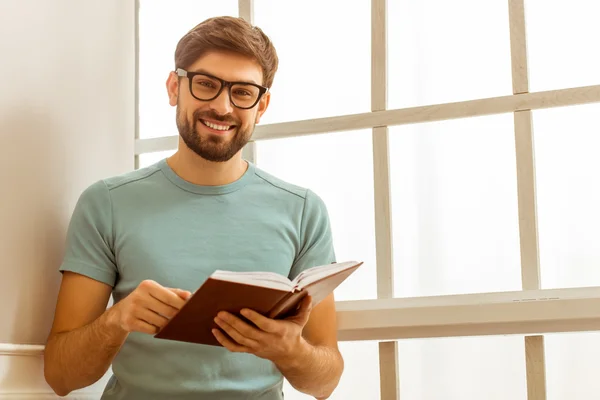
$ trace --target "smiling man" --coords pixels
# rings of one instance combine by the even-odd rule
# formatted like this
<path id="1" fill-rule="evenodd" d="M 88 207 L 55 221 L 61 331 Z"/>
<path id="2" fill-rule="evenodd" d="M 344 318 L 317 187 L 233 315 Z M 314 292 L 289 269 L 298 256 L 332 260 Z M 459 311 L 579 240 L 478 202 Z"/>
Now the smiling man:
<path id="1" fill-rule="evenodd" d="M 246 309 L 243 318 L 223 312 L 216 316 L 214 335 L 222 346 L 209 346 L 157 339 L 152 336 L 179 310 L 190 296 L 215 269 L 242 271 L 273 271 L 292 278 L 309 267 L 336 262 L 327 209 L 317 194 L 274 177 L 242 158 L 241 152 L 268 107 L 271 87 L 278 64 L 275 48 L 263 32 L 238 18 L 223 17 L 206 20 L 187 33 L 176 46 L 174 71 L 169 74 L 166 85 L 170 105 L 176 107 L 176 123 L 180 136 L 178 151 L 171 157 L 146 168 L 98 181 L 86 189 L 78 201 L 69 226 L 65 256 L 59 271 L 63 273 L 54 320 L 44 353 L 46 382 L 61 396 L 96 382 L 112 367 L 112 374 L 101 399 L 182 399 L 245 399 L 282 400 L 282 384 L 285 377 L 296 389 L 320 400 L 329 397 L 339 382 L 344 362 L 338 350 L 333 295 L 313 307 L 308 297 L 294 315 L 284 320 L 273 320 Z M 106 308 L 112 293 L 115 305 Z"/>

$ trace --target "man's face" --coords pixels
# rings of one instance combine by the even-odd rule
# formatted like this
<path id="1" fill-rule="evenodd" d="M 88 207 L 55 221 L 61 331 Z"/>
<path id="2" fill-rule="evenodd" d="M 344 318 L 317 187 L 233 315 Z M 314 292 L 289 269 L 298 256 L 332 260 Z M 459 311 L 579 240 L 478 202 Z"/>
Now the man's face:
<path id="1" fill-rule="evenodd" d="M 229 160 L 241 150 L 250 140 L 256 124 L 268 106 L 269 94 L 265 94 L 258 103 L 252 109 L 241 109 L 233 105 L 230 99 L 228 89 L 224 88 L 216 99 L 208 101 L 197 100 L 190 92 L 189 78 L 183 77 L 178 84 L 178 78 L 175 73 L 171 73 L 167 85 L 171 105 L 176 107 L 176 121 L 180 136 L 186 145 L 199 156 L 209 161 L 218 162 L 224 162 Z M 229 81 L 257 83 L 262 86 L 262 69 L 254 60 L 237 54 L 220 52 L 210 52 L 203 56 L 187 69 L 188 72 L 202 72 Z M 195 94 L 211 85 L 207 82 L 193 83 Z"/>

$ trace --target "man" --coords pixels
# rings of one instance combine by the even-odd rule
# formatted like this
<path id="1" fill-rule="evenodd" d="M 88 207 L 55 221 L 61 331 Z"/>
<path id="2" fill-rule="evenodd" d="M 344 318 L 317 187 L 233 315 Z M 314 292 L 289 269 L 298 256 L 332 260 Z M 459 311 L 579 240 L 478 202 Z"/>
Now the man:
<path id="1" fill-rule="evenodd" d="M 270 88 L 279 62 L 274 47 L 261 30 L 237 18 L 225 17 L 206 20 L 184 36 L 176 46 L 174 70 L 166 82 L 170 106 L 177 106 L 176 121 L 180 136 L 178 151 L 171 157 L 152 166 L 91 184 L 79 198 L 68 230 L 66 254 L 60 269 L 63 274 L 54 321 L 45 352 L 45 379 L 60 396 L 98 381 L 112 364 L 113 373 L 101 399 L 258 399 L 269 400 L 282 399 L 283 376 L 298 390 L 321 400 L 330 396 L 339 381 L 344 365 L 337 346 L 334 300 L 331 296 L 311 309 L 310 299 L 304 302 L 294 316 L 284 320 L 271 320 L 249 310 L 245 316 L 253 325 L 225 312 L 214 319 L 222 330 L 213 332 L 223 347 L 200 345 L 153 338 L 156 333 L 216 268 L 242 271 L 269 270 L 293 278 L 308 267 L 335 262 L 327 210 L 321 199 L 311 191 L 283 182 L 242 159 L 241 151 L 270 103 Z M 111 293 L 116 304 L 106 309 Z"/>

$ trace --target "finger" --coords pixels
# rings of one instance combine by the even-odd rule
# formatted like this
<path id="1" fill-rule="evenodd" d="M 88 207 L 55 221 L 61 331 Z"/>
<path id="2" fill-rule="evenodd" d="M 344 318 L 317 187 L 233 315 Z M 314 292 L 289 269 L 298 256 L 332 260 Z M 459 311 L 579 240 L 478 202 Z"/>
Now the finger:
<path id="1" fill-rule="evenodd" d="M 221 328 L 238 344 L 248 348 L 252 348 L 253 349 L 258 348 L 259 343 L 255 340 L 245 336 L 241 333 L 234 327 L 226 321 L 218 317 L 215 318 L 215 323 Z"/>
<path id="2" fill-rule="evenodd" d="M 309 295 L 307 295 L 303 300 L 300 305 L 299 311 L 301 312 L 310 313 L 312 310 L 312 304 L 313 300 L 311 296 Z"/>
<path id="3" fill-rule="evenodd" d="M 265 333 L 243 321 L 239 318 L 227 312 L 221 312 L 216 316 L 231 326 L 236 330 L 242 335 L 247 338 L 252 339 L 256 341 L 264 341 Z"/>
<path id="4" fill-rule="evenodd" d="M 158 327 L 145 321 L 141 319 L 136 319 L 133 324 L 131 328 L 132 328 L 131 331 L 144 333 L 154 335 L 152 334 L 156 334 L 159 330 Z"/>
<path id="5" fill-rule="evenodd" d="M 273 333 L 280 332 L 281 328 L 280 324 L 276 321 L 268 318 L 250 309 L 241 309 L 241 314 L 253 323 L 260 329 L 266 332 Z"/>
<path id="6" fill-rule="evenodd" d="M 173 318 L 177 314 L 179 310 L 167 304 L 166 304 L 151 296 L 148 296 L 144 304 L 145 308 L 146 308 L 153 312 L 163 316 L 169 319 Z"/>
<path id="7" fill-rule="evenodd" d="M 308 295 L 302 299 L 300 303 L 296 314 L 286 319 L 286 320 L 294 322 L 298 324 L 303 325 L 307 322 L 309 317 L 312 310 L 312 297 Z"/>
<path id="8" fill-rule="evenodd" d="M 308 295 L 304 297 L 299 306 L 297 314 L 307 313 L 311 313 L 310 312 L 312 308 L 312 296 Z"/>
<path id="9" fill-rule="evenodd" d="M 137 313 L 136 317 L 140 320 L 157 328 L 162 328 L 169 320 L 163 316 L 156 313 L 148 309 L 140 308 Z"/>
<path id="10" fill-rule="evenodd" d="M 234 343 L 230 340 L 221 332 L 217 329 L 213 329 L 212 332 L 215 337 L 220 344 L 224 347 L 233 352 L 238 352 L 251 353 L 250 349 L 247 348 L 238 344 Z"/>
<path id="11" fill-rule="evenodd" d="M 169 288 L 169 289 L 180 297 L 185 300 L 188 300 L 190 296 L 191 298 L 192 293 L 189 291 L 176 288 Z"/>
<path id="12" fill-rule="evenodd" d="M 186 302 L 179 296 L 170 290 L 166 288 L 154 281 L 150 280 L 146 280 L 139 285 L 144 288 L 150 295 L 158 300 L 175 308 L 180 309 Z"/>

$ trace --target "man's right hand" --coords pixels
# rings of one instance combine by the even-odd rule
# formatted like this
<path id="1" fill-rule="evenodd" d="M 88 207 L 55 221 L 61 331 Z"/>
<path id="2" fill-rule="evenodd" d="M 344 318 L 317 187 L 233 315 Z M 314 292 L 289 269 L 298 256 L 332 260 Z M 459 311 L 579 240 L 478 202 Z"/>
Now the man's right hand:
<path id="1" fill-rule="evenodd" d="M 133 332 L 140 332 L 150 334 L 155 334 L 179 311 L 186 301 L 192 294 L 188 291 L 165 287 L 152 280 L 144 280 L 128 296 L 109 309 L 109 323 L 119 329 L 128 333 Z"/>

